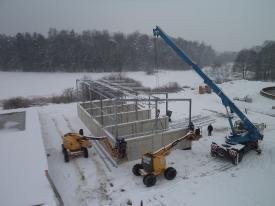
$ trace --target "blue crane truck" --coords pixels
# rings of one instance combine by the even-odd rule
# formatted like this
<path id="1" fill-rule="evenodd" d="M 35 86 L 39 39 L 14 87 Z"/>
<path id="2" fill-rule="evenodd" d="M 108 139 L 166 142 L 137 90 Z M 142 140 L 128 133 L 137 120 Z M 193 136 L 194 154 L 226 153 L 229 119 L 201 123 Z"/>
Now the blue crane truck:
<path id="1" fill-rule="evenodd" d="M 225 143 L 220 144 L 213 142 L 211 145 L 211 149 L 210 151 L 212 156 L 217 156 L 223 158 L 227 158 L 231 160 L 233 164 L 237 165 L 242 159 L 243 155 L 247 152 L 251 150 L 256 150 L 260 155 L 259 141 L 263 139 L 263 135 L 259 128 L 256 127 L 246 116 L 224 93 L 202 70 L 199 66 L 178 47 L 176 45 L 168 35 L 158 26 L 153 29 L 153 33 L 156 38 L 160 36 L 176 53 L 181 59 L 194 69 L 194 70 L 204 81 L 220 98 L 226 110 L 229 123 L 231 131 L 229 135 L 225 137 Z M 234 124 L 232 120 L 234 112 L 240 119 Z"/>

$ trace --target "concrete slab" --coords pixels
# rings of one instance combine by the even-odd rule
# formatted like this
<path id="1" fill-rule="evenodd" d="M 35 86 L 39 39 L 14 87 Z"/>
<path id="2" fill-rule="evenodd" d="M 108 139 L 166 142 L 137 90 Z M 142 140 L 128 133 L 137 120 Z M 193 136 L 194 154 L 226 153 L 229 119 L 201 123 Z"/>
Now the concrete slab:
<path id="1" fill-rule="evenodd" d="M 12 132 L 21 131 L 25 130 L 25 126 L 26 112 L 24 111 L 20 112 L 16 112 L 0 114 L 0 132 Z"/>

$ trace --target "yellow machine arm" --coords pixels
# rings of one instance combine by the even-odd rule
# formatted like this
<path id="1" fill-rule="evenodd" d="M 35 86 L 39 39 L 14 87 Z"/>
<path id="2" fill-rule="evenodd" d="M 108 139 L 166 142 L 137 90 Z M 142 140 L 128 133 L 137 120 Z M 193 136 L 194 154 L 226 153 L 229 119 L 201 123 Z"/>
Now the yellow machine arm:
<path id="1" fill-rule="evenodd" d="M 151 154 L 155 156 L 161 156 L 159 155 L 165 156 L 169 155 L 173 147 L 177 145 L 180 142 L 185 139 L 194 140 L 196 140 L 201 136 L 196 134 L 195 133 L 190 131 L 191 132 L 189 132 L 184 136 L 163 147 L 156 151 Z"/>
<path id="2" fill-rule="evenodd" d="M 99 137 L 89 136 L 85 136 L 78 133 L 68 133 L 64 134 L 64 137 L 68 136 L 72 136 L 78 139 L 82 139 L 93 140 L 101 140 L 105 137 Z"/>
<path id="3" fill-rule="evenodd" d="M 118 156 L 118 152 L 117 148 L 113 147 L 111 143 L 109 141 L 107 137 L 103 137 L 101 140 L 101 142 L 105 145 L 106 149 L 110 152 L 113 157 L 117 157 Z"/>
<path id="4" fill-rule="evenodd" d="M 112 144 L 110 142 L 107 137 L 99 137 L 101 142 L 102 142 L 105 147 L 112 156 L 116 158 L 122 159 L 126 157 L 126 143 L 125 141 L 125 145 L 122 146 L 117 143 L 113 148 Z"/>
<path id="5" fill-rule="evenodd" d="M 106 137 L 97 137 L 87 136 L 83 136 L 81 137 L 86 138 L 90 140 L 99 140 L 99 141 L 104 139 Z"/>

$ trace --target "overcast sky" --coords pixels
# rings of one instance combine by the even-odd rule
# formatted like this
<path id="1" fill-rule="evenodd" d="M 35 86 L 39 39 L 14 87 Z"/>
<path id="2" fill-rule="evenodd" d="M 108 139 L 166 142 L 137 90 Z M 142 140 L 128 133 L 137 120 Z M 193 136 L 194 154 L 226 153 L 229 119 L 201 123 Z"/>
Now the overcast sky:
<path id="1" fill-rule="evenodd" d="M 18 32 L 36 32 L 47 34 L 49 28 L 66 29 L 73 29 L 77 31 L 97 29 L 98 30 L 106 29 L 111 32 L 115 32 L 119 31 L 127 33 L 137 31 L 151 35 L 154 26 L 158 25 L 167 33 L 171 36 L 178 37 L 182 37 L 188 40 L 194 40 L 203 41 L 209 44 L 218 51 L 235 51 L 257 45 L 262 44 L 264 40 L 275 40 L 275 0 L 166 0 L 0 0 L 0 33 L 11 34 L 15 34 Z"/>

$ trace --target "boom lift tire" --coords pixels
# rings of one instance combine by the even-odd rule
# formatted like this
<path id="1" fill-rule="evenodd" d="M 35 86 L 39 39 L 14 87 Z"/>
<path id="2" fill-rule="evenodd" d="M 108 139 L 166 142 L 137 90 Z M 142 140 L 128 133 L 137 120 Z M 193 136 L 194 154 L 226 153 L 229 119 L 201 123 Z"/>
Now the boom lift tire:
<path id="1" fill-rule="evenodd" d="M 148 175 L 144 176 L 143 181 L 144 185 L 148 186 L 146 187 L 150 187 L 154 185 L 155 185 L 156 181 L 156 176 L 155 176 L 152 174 L 146 174 Z"/>
<path id="2" fill-rule="evenodd" d="M 88 150 L 87 148 L 83 147 L 80 149 L 82 150 L 84 154 L 83 154 L 85 158 L 88 158 L 89 155 Z"/>
<path id="3" fill-rule="evenodd" d="M 64 160 L 65 162 L 69 162 L 69 155 L 68 151 L 64 148 L 63 152 L 64 156 Z"/>
<path id="4" fill-rule="evenodd" d="M 143 168 L 142 164 L 135 164 L 132 169 L 133 174 L 136 176 L 141 176 L 140 172 L 139 171 L 140 169 L 144 169 Z"/>
<path id="5" fill-rule="evenodd" d="M 172 180 L 176 177 L 177 173 L 176 169 L 172 167 L 169 167 L 165 170 L 164 175 L 167 180 Z"/>

